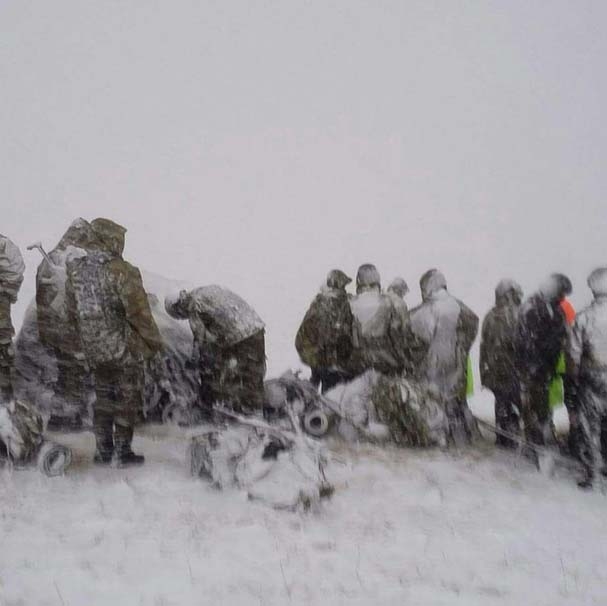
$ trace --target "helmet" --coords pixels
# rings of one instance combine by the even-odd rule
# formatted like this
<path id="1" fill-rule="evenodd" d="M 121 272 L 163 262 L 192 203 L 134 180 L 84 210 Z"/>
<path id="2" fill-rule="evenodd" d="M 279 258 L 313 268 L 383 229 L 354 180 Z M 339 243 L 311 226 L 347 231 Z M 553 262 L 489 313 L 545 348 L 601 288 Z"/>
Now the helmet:
<path id="1" fill-rule="evenodd" d="M 446 280 L 443 274 L 437 269 L 430 269 L 421 276 L 420 281 L 420 288 L 423 301 L 439 290 L 447 288 Z"/>
<path id="2" fill-rule="evenodd" d="M 338 269 L 332 269 L 327 276 L 326 284 L 330 288 L 342 289 L 352 282 L 352 279 L 348 276 L 342 271 Z"/>
<path id="3" fill-rule="evenodd" d="M 359 267 L 356 278 L 357 291 L 363 289 L 372 287 L 381 288 L 381 282 L 380 275 L 374 264 L 364 264 Z"/>

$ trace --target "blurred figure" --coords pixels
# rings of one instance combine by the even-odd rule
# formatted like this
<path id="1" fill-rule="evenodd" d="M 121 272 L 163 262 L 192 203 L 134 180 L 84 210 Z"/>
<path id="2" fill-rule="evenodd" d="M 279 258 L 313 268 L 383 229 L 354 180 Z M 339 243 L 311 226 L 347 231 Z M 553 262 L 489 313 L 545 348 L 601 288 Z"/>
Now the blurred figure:
<path id="1" fill-rule="evenodd" d="M 165 309 L 174 319 L 188 319 L 194 338 L 195 357 L 194 362 L 200 370 L 201 390 L 201 403 L 210 417 L 213 405 L 217 402 L 227 404 L 236 410 L 246 412 L 262 410 L 264 401 L 264 379 L 266 368 L 264 323 L 252 307 L 236 294 L 226 288 L 209 284 L 190 291 L 181 291 L 177 297 L 170 296 L 165 299 Z"/>
<path id="2" fill-rule="evenodd" d="M 518 436 L 520 432 L 520 384 L 515 371 L 515 347 L 517 331 L 518 316 L 523 295 L 521 287 L 513 280 L 506 279 L 499 282 L 495 290 L 495 305 L 486 316 L 482 324 L 480 351 L 480 372 L 482 385 L 493 392 L 495 399 L 495 421 L 497 429 Z M 496 444 L 511 449 L 517 445 L 516 441 L 497 433 Z"/>
<path id="3" fill-rule="evenodd" d="M 387 375 L 398 375 L 403 372 L 406 354 L 405 342 L 406 336 L 406 321 L 399 306 L 395 303 L 394 296 L 381 293 L 380 274 L 373 264 L 364 264 L 357 270 L 356 287 L 357 294 L 350 302 L 355 321 L 355 332 L 358 345 L 353 357 L 355 361 L 353 365 L 355 375 L 361 374 L 370 368 Z"/>
<path id="4" fill-rule="evenodd" d="M 594 296 L 594 302 L 577 315 L 569 340 L 567 363 L 566 399 L 570 407 L 570 413 L 578 430 L 578 455 L 584 466 L 585 473 L 579 484 L 582 488 L 590 488 L 599 472 L 607 475 L 605 465 L 607 433 L 607 266 L 593 270 L 588 279 L 588 284 Z"/>
<path id="5" fill-rule="evenodd" d="M 145 458 L 133 452 L 131 446 L 136 419 L 143 407 L 144 361 L 153 357 L 162 347 L 161 337 L 152 315 L 139 270 L 122 258 L 126 229 L 107 219 L 99 218 L 91 222 L 91 226 L 100 244 L 100 249 L 82 256 L 68 257 L 67 264 L 66 298 L 68 311 L 74 321 L 87 362 L 94 375 L 96 397 L 93 422 L 96 441 L 95 464 L 109 464 L 114 456 L 120 466 L 142 464 Z"/>
<path id="6" fill-rule="evenodd" d="M 449 419 L 450 440 L 457 445 L 466 444 L 478 432 L 476 423 L 468 407 L 466 398 L 467 380 L 467 360 L 469 352 L 478 331 L 479 318 L 463 303 L 452 296 L 447 290 L 447 283 L 442 273 L 436 269 L 431 269 L 421 277 L 420 284 L 422 303 L 411 312 L 411 329 L 417 340 L 419 362 L 417 364 L 416 375 L 430 393 L 434 397 L 442 404 Z"/>
<path id="7" fill-rule="evenodd" d="M 544 281 L 537 293 L 528 298 L 521 307 L 517 328 L 516 347 L 516 367 L 521 386 L 521 404 L 526 440 L 532 444 L 543 445 L 556 442 L 551 408 L 549 402 L 549 385 L 554 375 L 559 357 L 565 346 L 567 335 L 567 325 L 566 318 L 561 306 L 564 297 L 571 293 L 572 289 L 570 280 L 562 274 L 553 274 Z"/>
<path id="8" fill-rule="evenodd" d="M 326 285 L 313 301 L 305 315 L 296 336 L 295 345 L 301 360 L 311 368 L 311 383 L 317 387 L 321 385 L 323 393 L 340 383 L 348 381 L 352 378 L 349 367 L 354 345 L 353 318 L 346 287 L 352 280 L 342 270 L 331 270 L 327 276 Z"/>
<path id="9" fill-rule="evenodd" d="M 20 250 L 8 237 L 0 234 L 0 401 L 10 401 L 13 397 L 14 350 L 13 345 L 13 337 L 15 333 L 11 318 L 11 305 L 16 303 L 19 291 L 23 281 L 25 266 Z"/>

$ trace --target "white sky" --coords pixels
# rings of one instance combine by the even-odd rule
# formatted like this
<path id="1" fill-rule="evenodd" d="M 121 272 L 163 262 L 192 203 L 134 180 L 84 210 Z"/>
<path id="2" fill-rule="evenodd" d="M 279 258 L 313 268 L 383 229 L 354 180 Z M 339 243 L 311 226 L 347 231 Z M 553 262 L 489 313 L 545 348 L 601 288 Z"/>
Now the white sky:
<path id="1" fill-rule="evenodd" d="M 297 363 L 292 343 L 297 325 L 328 270 L 340 266 L 353 276 L 360 262 L 376 262 L 386 283 L 400 273 L 411 284 L 410 304 L 418 300 L 417 279 L 425 269 L 436 265 L 445 271 L 452 291 L 482 314 L 491 304 L 494 284 L 505 275 L 519 279 L 528 291 L 548 272 L 561 269 L 574 279 L 576 305 L 589 300 L 584 278 L 594 265 L 607 263 L 607 170 L 607 68 L 607 3 L 575 1 L 399 1 L 285 2 L 86 0 L 0 0 L 0 230 L 22 247 L 29 269 L 21 304 L 33 295 L 37 253 L 26 253 L 25 245 L 40 238 L 51 249 L 73 218 L 107 216 L 129 227 L 126 257 L 139 266 L 170 277 L 227 285 L 250 301 L 266 321 L 271 372 Z"/>

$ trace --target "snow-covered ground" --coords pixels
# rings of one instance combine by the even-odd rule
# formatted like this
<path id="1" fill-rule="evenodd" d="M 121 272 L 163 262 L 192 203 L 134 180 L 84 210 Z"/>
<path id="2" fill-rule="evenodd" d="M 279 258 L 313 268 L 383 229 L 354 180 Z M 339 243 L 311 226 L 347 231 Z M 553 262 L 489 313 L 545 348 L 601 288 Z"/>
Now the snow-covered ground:
<path id="1" fill-rule="evenodd" d="M 148 426 L 139 429 L 134 446 L 148 457 L 145 467 L 120 470 L 92 466 L 94 443 L 91 433 L 56 435 L 56 439 L 72 446 L 76 458 L 67 476 L 50 480 L 34 470 L 0 472 L 1 549 L 0 554 L 1 606 L 189 605 L 200 604 L 390 604 L 451 605 L 524 604 L 607 604 L 607 523 L 605 496 L 599 491 L 583 494 L 565 469 L 557 469 L 554 478 L 539 474 L 522 458 L 494 450 L 488 443 L 463 453 L 338 446 L 327 473 L 337 492 L 320 510 L 306 514 L 278 512 L 249 501 L 237 490 L 221 492 L 190 476 L 186 461 L 187 431 L 165 426 Z"/>

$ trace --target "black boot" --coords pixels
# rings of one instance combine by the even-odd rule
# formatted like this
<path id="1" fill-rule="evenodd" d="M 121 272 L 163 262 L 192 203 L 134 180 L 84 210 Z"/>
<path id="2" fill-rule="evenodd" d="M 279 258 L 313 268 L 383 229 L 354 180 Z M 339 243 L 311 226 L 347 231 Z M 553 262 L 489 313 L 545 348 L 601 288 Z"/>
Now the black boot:
<path id="1" fill-rule="evenodd" d="M 592 472 L 588 470 L 585 474 L 583 478 L 577 483 L 578 487 L 584 490 L 592 489 L 594 477 Z"/>
<path id="2" fill-rule="evenodd" d="M 145 461 L 145 456 L 136 454 L 131 450 L 119 454 L 117 459 L 117 463 L 119 467 L 135 466 L 143 465 Z"/>
<path id="3" fill-rule="evenodd" d="M 96 442 L 96 451 L 93 459 L 95 464 L 102 465 L 107 465 L 111 463 L 114 451 L 113 428 L 113 416 L 102 411 L 94 410 L 93 426 Z"/>
<path id="4" fill-rule="evenodd" d="M 119 467 L 142 465 L 145 461 L 145 457 L 134 453 L 131 448 L 131 444 L 133 436 L 133 428 L 122 425 L 116 424 L 114 436 L 115 444 L 116 460 Z"/>
<path id="5" fill-rule="evenodd" d="M 93 460 L 95 464 L 100 465 L 110 465 L 112 461 L 112 453 L 96 451 Z"/>

